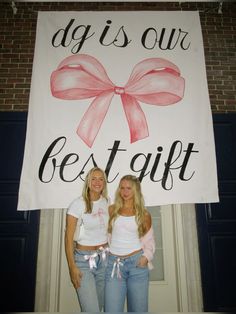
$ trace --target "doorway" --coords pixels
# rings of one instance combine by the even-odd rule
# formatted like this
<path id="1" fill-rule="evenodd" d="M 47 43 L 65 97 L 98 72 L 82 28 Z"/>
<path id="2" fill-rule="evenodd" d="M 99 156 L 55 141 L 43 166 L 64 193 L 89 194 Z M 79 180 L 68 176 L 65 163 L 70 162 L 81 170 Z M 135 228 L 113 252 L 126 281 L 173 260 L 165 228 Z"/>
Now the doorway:
<path id="1" fill-rule="evenodd" d="M 184 312 L 193 311 L 197 312 L 202 311 L 200 272 L 199 266 L 197 237 L 195 219 L 195 206 L 191 204 L 182 206 L 180 205 L 168 205 L 160 207 L 151 207 L 149 209 L 152 214 L 157 246 L 155 256 L 154 265 L 155 269 L 151 273 L 149 308 L 150 312 Z M 65 217 L 66 213 L 66 209 L 58 209 L 54 210 L 42 210 L 41 215 L 42 221 L 39 244 L 39 257 L 36 296 L 36 306 L 35 311 L 41 312 L 45 311 L 54 312 L 79 312 L 80 309 L 76 294 L 70 281 L 64 246 Z M 41 282 L 42 272 L 46 281 L 46 288 L 45 282 Z"/>

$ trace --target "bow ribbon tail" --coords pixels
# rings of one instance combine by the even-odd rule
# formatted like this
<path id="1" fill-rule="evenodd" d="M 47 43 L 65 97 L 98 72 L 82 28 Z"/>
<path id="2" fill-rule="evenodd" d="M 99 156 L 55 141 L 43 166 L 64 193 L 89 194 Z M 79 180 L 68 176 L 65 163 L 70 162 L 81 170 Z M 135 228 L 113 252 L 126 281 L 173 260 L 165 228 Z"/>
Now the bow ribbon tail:
<path id="1" fill-rule="evenodd" d="M 85 113 L 79 124 L 77 131 L 78 136 L 91 148 L 93 144 L 96 137 L 98 133 L 109 108 L 110 104 L 114 94 L 113 90 L 110 90 L 103 92 L 95 98 Z"/>
<path id="2" fill-rule="evenodd" d="M 105 261 L 107 257 L 108 251 L 109 253 L 109 249 L 107 246 L 106 248 L 100 247 L 99 249 L 101 252 L 102 260 Z"/>
<path id="3" fill-rule="evenodd" d="M 111 275 L 111 278 L 113 278 L 115 274 L 115 271 L 117 271 L 117 278 L 121 279 L 119 278 L 121 278 L 120 266 L 121 266 L 125 265 L 120 261 L 120 258 L 116 258 L 118 259 L 113 263 L 113 267 Z"/>
<path id="4" fill-rule="evenodd" d="M 116 266 L 116 262 L 114 262 L 113 265 L 111 276 L 111 278 L 113 278 L 115 273 Z"/>
<path id="5" fill-rule="evenodd" d="M 129 127 L 130 133 L 130 139 L 131 143 L 132 143 L 145 138 L 149 136 L 148 126 L 147 123 L 146 118 L 142 109 L 137 100 L 133 97 L 127 94 L 126 94 L 121 95 L 121 96 L 123 107 Z"/>

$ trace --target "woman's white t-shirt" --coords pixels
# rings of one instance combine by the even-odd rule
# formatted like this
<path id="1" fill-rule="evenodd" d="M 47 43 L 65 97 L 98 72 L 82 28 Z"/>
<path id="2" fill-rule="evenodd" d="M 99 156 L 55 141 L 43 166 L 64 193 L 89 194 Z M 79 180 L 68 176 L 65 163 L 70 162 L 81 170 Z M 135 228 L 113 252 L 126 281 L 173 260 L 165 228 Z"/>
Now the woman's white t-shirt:
<path id="1" fill-rule="evenodd" d="M 109 215 L 108 212 L 108 201 L 103 197 L 96 201 L 92 202 L 92 213 L 85 213 L 86 209 L 85 207 L 85 203 L 82 197 L 78 197 L 71 203 L 67 210 L 67 214 L 78 218 L 77 226 L 79 227 L 79 231 L 76 239 L 73 240 L 82 245 L 93 246 L 102 244 L 107 243 L 107 232 Z"/>
<path id="2" fill-rule="evenodd" d="M 138 232 L 138 227 L 136 221 L 135 216 L 125 216 L 119 215 L 114 222 L 112 229 L 111 239 L 110 246 L 110 252 L 115 255 L 120 255 L 120 256 L 129 254 L 140 249 L 141 249 L 141 244 Z"/>

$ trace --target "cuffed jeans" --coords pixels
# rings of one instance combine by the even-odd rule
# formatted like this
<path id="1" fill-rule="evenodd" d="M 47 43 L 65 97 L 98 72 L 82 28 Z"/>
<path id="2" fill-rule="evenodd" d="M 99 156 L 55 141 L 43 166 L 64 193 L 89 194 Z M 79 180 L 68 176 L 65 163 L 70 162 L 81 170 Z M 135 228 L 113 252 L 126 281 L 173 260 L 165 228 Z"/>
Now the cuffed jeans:
<path id="1" fill-rule="evenodd" d="M 110 254 L 108 258 L 108 264 L 106 270 L 105 297 L 105 312 L 123 312 L 124 310 L 125 299 L 127 295 L 127 312 L 148 312 L 148 299 L 149 277 L 149 271 L 148 267 L 141 267 L 137 266 L 139 259 L 144 252 L 140 252 L 136 254 L 126 258 L 122 258 L 118 259 L 118 257 Z"/>
<path id="2" fill-rule="evenodd" d="M 105 276 L 105 270 L 106 266 L 104 261 L 98 251 L 89 251 L 75 250 L 74 257 L 75 255 L 75 261 L 77 266 L 82 273 L 81 287 L 76 290 L 80 305 L 81 309 L 81 312 L 99 312 L 103 309 L 104 305 L 104 298 Z M 88 256 L 93 254 L 97 252 L 98 253 L 94 260 L 96 264 L 96 267 L 90 268 L 89 260 L 86 260 L 86 255 Z"/>

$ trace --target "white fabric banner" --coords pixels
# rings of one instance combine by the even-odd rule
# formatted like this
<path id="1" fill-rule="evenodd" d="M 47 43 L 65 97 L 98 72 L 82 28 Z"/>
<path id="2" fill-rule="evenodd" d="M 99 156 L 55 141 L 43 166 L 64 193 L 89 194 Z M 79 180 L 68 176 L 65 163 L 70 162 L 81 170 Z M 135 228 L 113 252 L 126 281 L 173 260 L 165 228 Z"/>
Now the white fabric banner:
<path id="1" fill-rule="evenodd" d="M 202 34 L 198 12 L 149 12 L 132 11 L 128 12 L 39 12 L 38 19 L 25 149 L 19 192 L 18 210 L 26 210 L 46 208 L 64 208 L 81 193 L 86 172 L 96 164 L 107 172 L 109 194 L 112 199 L 122 175 L 133 174 L 140 178 L 145 199 L 147 206 L 177 203 L 193 203 L 218 202 L 218 190 L 213 130 L 206 76 Z"/>

